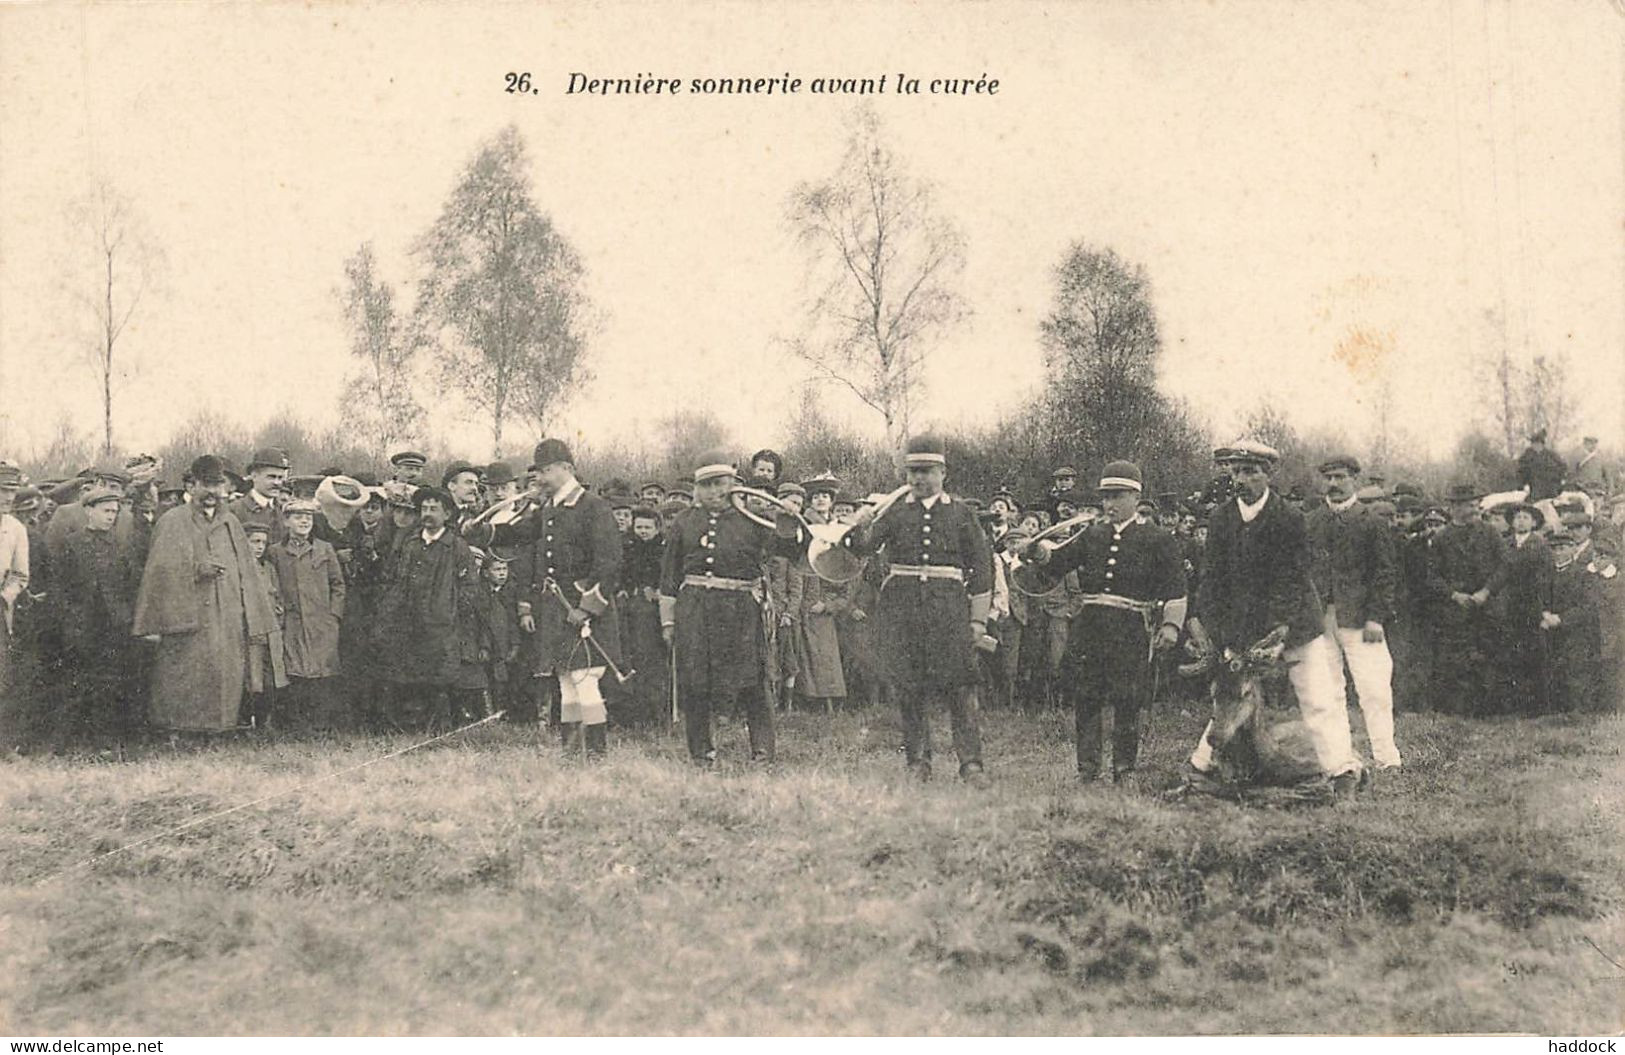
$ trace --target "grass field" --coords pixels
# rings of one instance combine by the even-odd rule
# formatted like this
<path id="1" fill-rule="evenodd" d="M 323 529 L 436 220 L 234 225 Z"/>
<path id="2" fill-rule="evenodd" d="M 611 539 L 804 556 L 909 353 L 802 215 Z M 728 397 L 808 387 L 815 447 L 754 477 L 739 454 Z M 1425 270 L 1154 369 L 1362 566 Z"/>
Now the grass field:
<path id="1" fill-rule="evenodd" d="M 419 1033 L 861 1033 L 1606 1032 L 1624 1024 L 1625 965 L 1625 805 L 1619 716 L 1473 722 L 1421 714 L 1399 720 L 1407 767 L 1357 800 L 1295 812 L 1157 797 L 1200 728 L 1190 712 L 1159 715 L 1143 784 L 1079 788 L 1070 782 L 1069 719 L 985 715 L 992 788 L 976 791 L 949 779 L 921 788 L 904 780 L 895 714 L 791 715 L 783 721 L 779 772 L 690 770 L 676 738 L 619 739 L 604 766 L 566 765 L 527 730 L 502 725 L 348 774 L 57 876 L 81 860 L 236 804 L 287 791 L 412 741 L 229 742 L 110 766 L 28 758 L 0 765 L 0 1034 Z M 721 744 L 737 760 L 744 730 L 726 726 Z"/>

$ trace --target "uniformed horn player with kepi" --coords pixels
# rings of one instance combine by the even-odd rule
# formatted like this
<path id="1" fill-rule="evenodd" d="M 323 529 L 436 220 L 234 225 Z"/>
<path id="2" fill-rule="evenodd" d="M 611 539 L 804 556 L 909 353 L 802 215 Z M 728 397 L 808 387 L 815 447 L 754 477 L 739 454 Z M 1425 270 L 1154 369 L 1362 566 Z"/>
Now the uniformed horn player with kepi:
<path id="1" fill-rule="evenodd" d="M 544 439 L 534 450 L 534 463 L 549 498 L 529 516 L 499 524 L 490 518 L 471 525 L 464 533 L 475 545 L 518 549 L 510 574 L 519 594 L 517 608 L 521 629 L 534 635 L 533 672 L 538 677 L 557 678 L 561 740 L 567 753 L 583 742 L 588 756 L 601 757 L 607 751 L 607 713 L 599 682 L 607 670 L 617 669 L 622 659 L 613 604 L 624 549 L 607 500 L 586 490 L 576 478 L 572 451 L 558 439 Z"/>
<path id="2" fill-rule="evenodd" d="M 1070 629 L 1065 664 L 1065 691 L 1072 699 L 1075 717 L 1078 780 L 1087 783 L 1098 778 L 1101 766 L 1103 713 L 1108 704 L 1114 712 L 1111 778 L 1116 781 L 1135 768 L 1139 744 L 1139 712 L 1150 696 L 1152 653 L 1175 645 L 1187 610 L 1183 564 L 1178 544 L 1170 533 L 1136 516 L 1142 496 L 1141 469 L 1130 461 L 1111 461 L 1104 466 L 1098 490 L 1106 517 L 1065 542 L 1042 540 L 1029 546 L 1025 555 L 1056 579 L 1076 569 L 1082 592 L 1082 610 Z"/>
<path id="3" fill-rule="evenodd" d="M 678 515 L 667 534 L 658 600 L 662 635 L 673 652 L 678 703 L 684 715 L 687 746 L 694 764 L 708 768 L 716 763 L 711 717 L 716 706 L 739 699 L 746 716 L 752 761 L 770 765 L 775 759 L 774 720 L 762 679 L 764 639 L 761 612 L 764 590 L 762 572 L 764 557 L 797 552 L 797 537 L 783 538 L 730 503 L 730 490 L 738 484 L 737 471 L 725 453 L 713 452 L 703 456 L 693 474 L 695 505 Z"/>
<path id="4" fill-rule="evenodd" d="M 943 490 L 947 469 L 944 444 L 937 436 L 921 435 L 908 441 L 904 461 L 909 493 L 852 534 L 851 547 L 858 553 L 883 552 L 890 568 L 880 588 L 877 617 L 881 658 L 901 704 L 907 765 L 920 780 L 930 779 L 932 754 L 929 716 L 931 704 L 944 700 L 949 710 L 961 778 L 977 786 L 985 783 L 976 694 L 979 673 L 974 643 L 986 633 L 993 584 L 991 547 L 972 506 Z"/>

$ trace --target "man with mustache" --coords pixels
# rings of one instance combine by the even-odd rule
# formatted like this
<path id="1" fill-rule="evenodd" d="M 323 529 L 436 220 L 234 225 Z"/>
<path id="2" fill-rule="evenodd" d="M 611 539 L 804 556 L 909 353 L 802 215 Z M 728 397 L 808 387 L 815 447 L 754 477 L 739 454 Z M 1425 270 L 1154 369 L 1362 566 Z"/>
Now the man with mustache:
<path id="1" fill-rule="evenodd" d="M 241 524 L 224 506 L 228 485 L 224 464 L 217 456 L 203 455 L 191 465 L 190 502 L 167 511 L 156 524 L 135 608 L 132 633 L 156 642 L 157 650 L 152 672 L 150 710 L 153 725 L 178 730 L 213 732 L 234 729 L 247 680 L 251 641 L 264 641 L 274 627 L 274 615 Z"/>

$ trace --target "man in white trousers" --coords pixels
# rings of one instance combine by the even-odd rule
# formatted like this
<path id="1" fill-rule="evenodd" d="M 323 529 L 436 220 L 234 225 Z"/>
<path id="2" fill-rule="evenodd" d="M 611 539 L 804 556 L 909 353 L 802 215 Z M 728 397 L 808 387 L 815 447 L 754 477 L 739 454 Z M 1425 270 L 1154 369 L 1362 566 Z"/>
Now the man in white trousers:
<path id="1" fill-rule="evenodd" d="M 1332 674 L 1336 647 L 1325 632 L 1324 612 L 1311 577 L 1311 556 L 1305 519 L 1271 488 L 1271 476 L 1280 456 L 1274 448 L 1255 440 L 1240 440 L 1215 452 L 1215 460 L 1229 471 L 1236 496 L 1213 510 L 1203 557 L 1203 572 L 1192 614 L 1217 649 L 1241 652 L 1280 627 L 1284 629 L 1289 676 L 1321 769 L 1339 794 L 1351 793 L 1360 785 L 1363 767 L 1353 748 L 1344 702 Z M 1189 761 L 1198 778 L 1212 767 L 1212 748 L 1206 729 Z"/>
<path id="2" fill-rule="evenodd" d="M 1384 632 L 1395 616 L 1398 573 L 1393 531 L 1356 497 L 1361 466 L 1357 458 L 1347 454 L 1332 457 L 1317 466 L 1323 482 L 1324 501 L 1306 513 L 1313 581 L 1325 609 L 1326 634 L 1336 648 L 1330 658 L 1330 672 L 1346 707 L 1347 693 L 1344 664 L 1354 684 L 1376 767 L 1380 770 L 1399 768 L 1402 760 L 1394 740 L 1392 677 L 1394 668 Z"/>

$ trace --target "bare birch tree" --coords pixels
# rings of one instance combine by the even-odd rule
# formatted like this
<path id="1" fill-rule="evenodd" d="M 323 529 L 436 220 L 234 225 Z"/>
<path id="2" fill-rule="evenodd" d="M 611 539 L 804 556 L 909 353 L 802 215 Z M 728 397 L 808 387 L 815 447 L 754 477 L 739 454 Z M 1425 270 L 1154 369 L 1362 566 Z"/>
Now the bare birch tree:
<path id="1" fill-rule="evenodd" d="M 899 453 L 909 431 L 912 406 L 920 390 L 933 339 L 969 314 L 956 286 L 964 267 L 964 239 L 954 224 L 936 210 L 930 183 L 911 177 L 886 141 L 880 122 L 871 108 L 856 110 L 846 151 L 835 173 L 823 180 L 798 184 L 789 198 L 788 221 L 805 252 L 809 295 L 805 332 L 790 342 L 790 349 L 822 376 L 846 388 L 883 418 L 889 448 Z"/>
<path id="2" fill-rule="evenodd" d="M 344 388 L 347 427 L 358 433 L 375 456 L 385 456 L 396 443 L 419 439 L 425 424 L 425 411 L 413 391 L 412 368 L 417 346 L 395 309 L 393 288 L 379 275 L 371 243 L 366 243 L 344 264 L 345 284 L 336 292 L 351 332 L 351 355 L 358 361 Z"/>
<path id="3" fill-rule="evenodd" d="M 162 270 L 165 257 L 128 198 L 104 177 L 88 193 L 72 201 L 66 209 L 69 254 L 61 284 L 81 327 L 80 350 L 82 360 L 97 379 L 102 410 L 102 450 L 105 455 L 113 450 L 114 393 L 121 378 L 132 374 L 135 364 L 121 343 L 129 322 Z"/>

